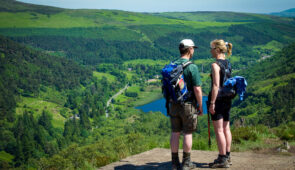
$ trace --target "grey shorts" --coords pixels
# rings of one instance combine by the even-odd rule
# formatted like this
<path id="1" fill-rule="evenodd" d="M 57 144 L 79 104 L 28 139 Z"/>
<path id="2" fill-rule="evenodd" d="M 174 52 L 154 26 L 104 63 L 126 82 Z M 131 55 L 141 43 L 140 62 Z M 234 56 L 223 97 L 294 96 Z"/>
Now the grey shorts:
<path id="1" fill-rule="evenodd" d="M 184 103 L 183 105 L 179 104 L 171 104 L 170 107 L 170 117 L 172 132 L 179 132 L 183 131 L 183 133 L 192 133 L 196 130 L 197 124 L 196 104 L 194 102 L 192 103 Z"/>

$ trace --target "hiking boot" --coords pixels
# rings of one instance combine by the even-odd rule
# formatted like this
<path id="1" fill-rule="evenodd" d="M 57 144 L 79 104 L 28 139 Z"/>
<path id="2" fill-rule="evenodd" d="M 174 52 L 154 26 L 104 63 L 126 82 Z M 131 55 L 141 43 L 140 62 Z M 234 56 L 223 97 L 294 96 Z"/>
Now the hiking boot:
<path id="1" fill-rule="evenodd" d="M 226 155 L 226 158 L 229 165 L 232 165 L 232 163 L 230 155 Z M 215 159 L 214 162 L 217 162 L 218 159 Z M 212 163 L 211 162 L 211 164 L 212 164 Z"/>
<path id="2" fill-rule="evenodd" d="M 172 170 L 181 170 L 181 166 L 179 160 L 178 153 L 172 153 Z"/>
<path id="3" fill-rule="evenodd" d="M 172 170 L 181 170 L 181 167 L 179 161 L 178 164 L 174 164 L 172 161 Z"/>
<path id="4" fill-rule="evenodd" d="M 190 162 L 186 164 L 183 164 L 182 166 L 182 170 L 190 170 L 196 168 L 196 165 L 194 163 Z"/>
<path id="5" fill-rule="evenodd" d="M 218 155 L 218 158 L 214 160 L 214 162 L 209 164 L 209 167 L 212 168 L 229 168 L 229 165 L 227 157 L 224 155 Z"/>
<path id="6" fill-rule="evenodd" d="M 227 156 L 227 161 L 229 165 L 232 165 L 231 156 Z"/>
<path id="7" fill-rule="evenodd" d="M 196 165 L 191 162 L 190 157 L 190 153 L 184 153 L 183 157 L 182 166 L 182 170 L 190 170 L 196 168 Z"/>

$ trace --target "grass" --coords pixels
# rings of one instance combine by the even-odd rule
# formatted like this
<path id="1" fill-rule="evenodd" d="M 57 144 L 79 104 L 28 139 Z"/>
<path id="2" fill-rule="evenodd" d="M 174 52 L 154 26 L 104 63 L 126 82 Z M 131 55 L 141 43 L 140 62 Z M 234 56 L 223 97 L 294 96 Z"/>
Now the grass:
<path id="1" fill-rule="evenodd" d="M 115 82 L 116 81 L 116 77 L 108 73 L 96 72 L 95 70 L 93 73 L 93 76 L 98 78 L 99 79 L 103 79 L 101 78 L 106 77 L 108 82 Z"/>
<path id="2" fill-rule="evenodd" d="M 255 52 L 256 51 L 262 55 L 261 57 L 265 56 L 266 55 L 273 55 L 277 52 L 278 52 L 283 48 L 283 44 L 274 40 L 271 41 L 264 45 L 258 45 L 253 47 Z"/>
<path id="3" fill-rule="evenodd" d="M 125 61 L 123 65 L 125 66 L 132 65 L 137 65 L 142 64 L 154 66 L 154 65 L 158 65 L 163 66 L 169 63 L 169 61 L 164 60 L 160 60 L 144 59 L 135 59 L 137 60 L 133 60 Z"/>
<path id="4" fill-rule="evenodd" d="M 138 99 L 132 102 L 133 105 L 135 106 L 139 106 L 144 105 L 151 102 L 161 98 L 163 97 L 162 95 L 161 88 L 157 86 L 153 85 L 149 85 L 151 86 L 146 86 L 145 90 L 144 91 L 139 93 Z"/>
<path id="5" fill-rule="evenodd" d="M 65 92 L 60 92 L 56 90 L 55 89 L 55 88 L 48 87 L 44 86 L 41 86 L 39 96 L 39 98 L 41 98 L 47 101 L 58 104 L 59 105 L 64 105 L 66 101 L 67 100 L 65 96 L 67 95 L 63 94 Z"/>
<path id="6" fill-rule="evenodd" d="M 271 150 L 279 146 L 284 142 L 282 141 L 281 141 L 277 138 L 271 138 L 267 137 L 256 141 L 242 141 L 241 143 L 237 144 L 233 143 L 232 146 L 232 151 L 235 152 L 242 152 L 252 150 L 250 151 L 260 152 L 264 152 L 269 153 L 274 152 Z"/>
<path id="7" fill-rule="evenodd" d="M 257 82 L 259 83 L 252 84 L 252 89 L 256 89 L 252 92 L 255 94 L 260 94 L 270 90 L 275 90 L 275 88 L 282 86 L 287 85 L 287 81 L 291 79 L 291 78 L 295 78 L 295 73 L 290 73 L 292 74 L 283 75 L 283 76 L 271 79 L 269 79 L 262 81 Z"/>
<path id="8" fill-rule="evenodd" d="M 232 64 L 235 63 L 239 63 L 240 61 L 240 57 L 238 56 L 233 56 L 235 55 L 231 56 L 228 58 L 229 60 Z"/>
<path id="9" fill-rule="evenodd" d="M 18 115 L 23 114 L 24 110 L 32 111 L 36 114 L 34 114 L 34 117 L 39 117 L 41 115 L 43 110 L 47 110 L 52 116 L 53 120 L 52 121 L 53 126 L 57 128 L 64 128 L 64 122 L 67 120 L 59 113 L 63 110 L 67 111 L 66 112 L 66 115 L 70 115 L 70 109 L 65 108 L 55 103 L 49 102 L 44 100 L 40 98 L 22 97 L 21 96 L 20 102 L 18 102 L 16 109 L 16 114 Z"/>
<path id="10" fill-rule="evenodd" d="M 135 71 L 121 71 L 126 74 L 128 80 L 130 81 L 134 75 L 136 78 L 137 75 Z"/>
<path id="11" fill-rule="evenodd" d="M 0 26 L 2 28 L 54 28 L 62 28 L 83 27 L 94 27 L 98 25 L 96 24 L 95 24 L 93 20 L 82 17 L 73 17 L 64 12 L 48 16 L 43 14 L 36 13 L 22 12 L 13 13 L 7 12 L 1 12 L 0 15 L 0 21 L 1 19 Z"/>
<path id="12" fill-rule="evenodd" d="M 201 59 L 195 58 L 197 59 L 193 60 L 194 64 L 200 65 L 204 64 L 202 65 L 207 65 L 213 63 L 214 61 L 213 57 L 212 59 Z"/>
<path id="13" fill-rule="evenodd" d="M 59 36 L 80 37 L 94 39 L 98 39 L 96 38 L 107 40 L 116 41 L 114 40 L 127 41 L 133 41 L 139 39 L 144 39 L 143 35 L 133 30 L 127 29 L 123 27 L 116 27 L 102 26 L 104 27 L 100 27 L 78 28 L 75 27 L 71 28 L 0 28 L 0 30 L 1 34 L 6 36 L 13 37 L 37 36 Z"/>
<path id="14" fill-rule="evenodd" d="M 0 151 L 0 160 L 5 162 L 12 163 L 14 158 L 14 156 L 10 154 L 5 152 L 6 151 Z"/>
<path id="15" fill-rule="evenodd" d="M 224 27 L 229 26 L 235 24 L 245 24 L 245 22 L 226 22 L 202 21 L 203 22 L 196 21 L 192 21 L 177 19 L 171 19 L 163 17 L 158 16 L 154 16 L 146 14 L 111 10 L 65 10 L 59 13 L 51 14 L 44 14 L 33 12 L 0 12 L 0 28 L 74 28 L 72 27 L 79 28 L 99 27 L 106 26 L 122 26 L 127 27 L 133 25 L 157 25 L 160 23 L 164 25 L 185 25 L 192 28 L 219 27 Z"/>
<path id="16" fill-rule="evenodd" d="M 177 18 L 192 21 L 209 21 L 228 22 L 237 22 L 244 21 L 246 22 L 259 20 L 262 19 L 258 16 L 254 16 L 250 14 L 242 13 L 222 12 L 217 13 L 213 12 L 167 12 L 158 14 L 157 15 L 168 17 Z M 266 19 L 268 18 L 263 18 Z"/>

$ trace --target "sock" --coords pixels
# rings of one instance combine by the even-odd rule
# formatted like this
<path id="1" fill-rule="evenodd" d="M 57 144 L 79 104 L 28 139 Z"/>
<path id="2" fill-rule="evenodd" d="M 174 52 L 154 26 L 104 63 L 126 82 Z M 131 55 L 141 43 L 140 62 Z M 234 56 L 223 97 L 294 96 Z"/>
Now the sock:
<path id="1" fill-rule="evenodd" d="M 173 152 L 171 153 L 172 157 L 172 161 L 180 162 L 179 161 L 179 159 L 178 152 L 174 153 Z"/>
<path id="2" fill-rule="evenodd" d="M 226 156 L 229 157 L 230 156 L 230 152 L 226 152 Z"/>
<path id="3" fill-rule="evenodd" d="M 183 158 L 187 158 L 191 156 L 189 155 L 192 153 L 188 152 L 183 152 Z"/>
<path id="4" fill-rule="evenodd" d="M 227 155 L 220 155 L 220 154 L 218 155 L 222 158 L 223 157 L 227 157 Z"/>

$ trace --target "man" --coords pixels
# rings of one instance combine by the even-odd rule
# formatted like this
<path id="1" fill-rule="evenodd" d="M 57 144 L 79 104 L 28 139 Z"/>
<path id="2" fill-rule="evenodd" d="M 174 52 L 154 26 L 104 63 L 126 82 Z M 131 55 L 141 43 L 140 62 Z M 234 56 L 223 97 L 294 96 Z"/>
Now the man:
<path id="1" fill-rule="evenodd" d="M 190 154 L 192 146 L 192 133 L 196 130 L 197 120 L 197 110 L 199 111 L 199 115 L 203 115 L 202 104 L 202 94 L 200 74 L 199 73 L 198 68 L 195 64 L 191 64 L 184 68 L 183 74 L 185 82 L 187 83 L 188 90 L 192 93 L 191 97 L 182 104 L 180 103 L 170 103 L 170 114 L 169 112 L 171 122 L 172 130 L 171 138 L 170 142 L 172 155 L 172 169 L 176 170 L 180 169 L 180 164 L 178 155 L 179 143 L 179 138 L 182 130 L 184 136 L 183 143 L 183 152 L 182 169 L 187 170 L 195 168 L 194 164 L 190 160 Z M 197 48 L 192 40 L 188 39 L 183 39 L 179 45 L 179 49 L 181 57 L 173 63 L 177 64 L 181 64 L 191 60 L 194 53 L 194 49 Z M 198 103 L 198 109 L 196 107 Z"/>

